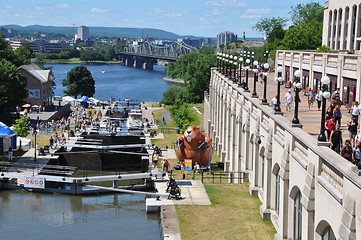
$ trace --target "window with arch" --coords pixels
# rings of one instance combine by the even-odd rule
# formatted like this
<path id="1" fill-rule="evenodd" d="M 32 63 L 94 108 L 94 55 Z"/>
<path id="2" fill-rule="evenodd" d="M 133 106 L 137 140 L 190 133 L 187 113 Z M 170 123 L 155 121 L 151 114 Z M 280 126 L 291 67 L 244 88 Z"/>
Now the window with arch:
<path id="1" fill-rule="evenodd" d="M 278 215 L 279 215 L 280 205 L 280 173 L 279 175 L 280 170 L 278 169 L 275 175 L 275 210 L 277 214 Z"/>
<path id="2" fill-rule="evenodd" d="M 294 236 L 293 239 L 296 240 L 301 240 L 302 238 L 302 212 L 301 197 L 301 193 L 299 190 L 294 199 L 293 216 L 294 220 L 293 227 Z"/>
<path id="3" fill-rule="evenodd" d="M 324 240 L 336 240 L 336 239 L 331 227 L 329 225 L 323 232 L 321 236 L 321 239 Z"/>

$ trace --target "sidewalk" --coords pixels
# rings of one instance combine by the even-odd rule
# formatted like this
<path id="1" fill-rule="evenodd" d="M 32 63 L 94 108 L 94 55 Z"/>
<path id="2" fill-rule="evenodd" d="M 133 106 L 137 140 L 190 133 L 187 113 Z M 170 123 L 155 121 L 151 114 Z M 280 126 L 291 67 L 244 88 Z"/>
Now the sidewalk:
<path id="1" fill-rule="evenodd" d="M 303 89 L 299 94 L 301 102 L 299 104 L 298 118 L 303 126 L 302 129 L 307 132 L 311 135 L 317 138 L 320 132 L 321 122 L 321 115 L 322 111 L 318 111 L 317 106 L 317 101 L 315 101 L 313 105 L 309 111 L 308 106 L 307 96 L 304 95 Z M 271 101 L 271 100 L 277 93 L 277 82 L 275 82 L 275 77 L 277 73 L 271 72 L 267 77 L 267 86 L 266 97 L 271 108 L 273 107 Z M 294 103 L 291 108 L 291 112 L 286 112 L 285 95 L 291 88 L 285 88 L 285 85 L 281 85 L 280 90 L 280 105 L 281 109 L 284 114 L 283 116 L 289 120 L 290 124 L 294 116 Z M 347 129 L 347 122 L 351 120 L 351 116 L 345 106 L 341 106 L 342 118 L 341 123 L 341 127 L 343 140 L 348 139 L 349 133 Z M 264 85 L 263 81 L 259 78 L 256 86 L 256 90 L 258 97 L 260 101 L 263 99 Z M 249 71 L 248 86 L 251 95 L 253 91 L 254 78 L 253 72 Z M 326 108 L 330 104 L 330 100 L 326 102 Z M 295 92 L 293 90 L 291 95 L 295 96 Z M 241 79 L 245 81 L 245 76 Z"/>

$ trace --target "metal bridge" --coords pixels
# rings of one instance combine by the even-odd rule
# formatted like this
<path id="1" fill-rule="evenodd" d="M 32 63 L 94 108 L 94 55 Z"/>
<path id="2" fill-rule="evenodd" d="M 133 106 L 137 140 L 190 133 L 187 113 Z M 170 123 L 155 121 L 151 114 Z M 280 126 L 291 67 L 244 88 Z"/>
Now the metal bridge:
<path id="1" fill-rule="evenodd" d="M 170 44 L 163 45 L 159 45 L 154 42 L 147 41 L 140 45 L 132 45 L 124 48 L 123 52 L 118 53 L 119 59 L 121 61 L 128 66 L 133 66 L 141 68 L 149 69 L 153 69 L 153 65 L 157 60 L 172 61 L 176 61 L 181 55 L 192 52 L 198 52 L 197 48 L 191 46 L 184 43 L 184 41 L 177 41 Z"/>

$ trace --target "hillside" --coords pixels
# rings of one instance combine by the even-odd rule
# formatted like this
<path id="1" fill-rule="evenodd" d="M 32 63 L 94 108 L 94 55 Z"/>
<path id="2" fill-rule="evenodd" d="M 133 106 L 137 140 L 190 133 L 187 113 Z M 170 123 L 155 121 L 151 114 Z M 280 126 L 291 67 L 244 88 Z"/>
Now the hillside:
<path id="1" fill-rule="evenodd" d="M 137 37 L 142 36 L 152 37 L 156 39 L 168 39 L 172 40 L 183 37 L 182 36 L 166 31 L 158 29 L 142 28 L 137 28 L 115 27 L 93 27 L 89 26 L 90 37 L 124 37 L 133 38 Z M 11 25 L 2 25 L 0 28 L 9 28 L 17 30 L 20 34 L 23 33 L 33 33 L 36 31 L 43 33 L 49 33 L 68 34 L 72 35 L 76 33 L 78 27 L 61 27 L 53 26 L 31 25 L 27 26 Z"/>

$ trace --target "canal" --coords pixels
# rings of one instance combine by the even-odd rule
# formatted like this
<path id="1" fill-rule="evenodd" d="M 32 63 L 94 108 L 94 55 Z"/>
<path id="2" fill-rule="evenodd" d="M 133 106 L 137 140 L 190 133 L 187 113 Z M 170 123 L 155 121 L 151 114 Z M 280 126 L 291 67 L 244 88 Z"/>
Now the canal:
<path id="1" fill-rule="evenodd" d="M 30 193 L 23 190 L 18 191 L 0 191 L 0 239 L 22 239 L 33 240 L 44 239 L 51 240 L 74 239 L 80 240 L 97 239 L 141 239 L 148 240 L 160 239 L 160 224 L 158 216 L 148 216 L 145 212 L 145 197 L 141 195 L 121 194 L 96 195 L 88 196 L 74 196 L 55 194 L 46 194 Z M 162 79 L 165 75 L 165 67 L 155 66 L 155 71 L 147 71 L 116 64 L 108 64 L 106 65 L 85 65 L 91 72 L 95 82 L 96 92 L 94 97 L 101 100 L 107 100 L 111 98 L 122 99 L 126 98 L 144 101 L 160 101 L 165 90 L 174 84 L 166 82 Z M 64 96 L 62 84 L 62 80 L 66 77 L 67 72 L 77 65 L 73 64 L 57 64 L 52 65 L 55 78 L 56 87 L 54 91 L 55 95 Z"/>

